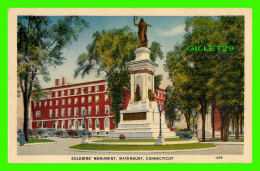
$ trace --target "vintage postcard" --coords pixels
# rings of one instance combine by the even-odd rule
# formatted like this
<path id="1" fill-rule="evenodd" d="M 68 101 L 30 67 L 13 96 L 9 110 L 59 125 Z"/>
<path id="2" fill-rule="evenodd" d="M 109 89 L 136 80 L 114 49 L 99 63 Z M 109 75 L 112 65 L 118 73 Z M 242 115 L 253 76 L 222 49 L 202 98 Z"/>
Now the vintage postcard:
<path id="1" fill-rule="evenodd" d="M 9 138 L 9 163 L 16 163 L 252 163 L 252 9 L 189 8 L 185 9 L 169 8 L 150 8 L 62 9 L 24 9 L 13 8 L 8 11 L 9 62 L 8 66 L 9 98 L 8 126 Z"/>

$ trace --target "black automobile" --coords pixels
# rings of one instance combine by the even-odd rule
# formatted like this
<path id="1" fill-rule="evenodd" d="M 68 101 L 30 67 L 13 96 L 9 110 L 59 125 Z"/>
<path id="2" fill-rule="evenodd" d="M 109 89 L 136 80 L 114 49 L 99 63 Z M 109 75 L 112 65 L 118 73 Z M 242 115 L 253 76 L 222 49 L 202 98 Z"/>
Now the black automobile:
<path id="1" fill-rule="evenodd" d="M 67 132 L 66 130 L 63 130 L 61 134 L 58 136 L 61 138 L 66 138 L 70 137 L 70 136 Z"/>
<path id="2" fill-rule="evenodd" d="M 81 130 L 67 130 L 67 132 L 70 136 L 71 137 L 82 137 L 84 135 L 88 135 L 88 137 L 91 137 L 92 135 L 90 131 L 86 130 L 87 131 Z"/>
<path id="3" fill-rule="evenodd" d="M 46 138 L 50 135 L 48 135 L 48 130 L 44 129 L 37 129 L 35 130 L 41 138 Z"/>
<path id="4" fill-rule="evenodd" d="M 47 128 L 47 132 L 50 137 L 56 136 L 55 135 L 56 129 L 52 128 L 48 129 Z"/>
<path id="5" fill-rule="evenodd" d="M 188 132 L 179 132 L 178 134 L 179 138 L 186 139 L 191 139 L 192 137 L 192 135 Z"/>
<path id="6" fill-rule="evenodd" d="M 63 134 L 63 131 L 61 130 L 57 130 L 54 132 L 54 136 L 59 137 Z"/>
<path id="7" fill-rule="evenodd" d="M 81 130 L 82 131 L 82 135 L 87 135 L 89 138 L 92 137 L 92 133 L 88 130 L 85 131 Z"/>

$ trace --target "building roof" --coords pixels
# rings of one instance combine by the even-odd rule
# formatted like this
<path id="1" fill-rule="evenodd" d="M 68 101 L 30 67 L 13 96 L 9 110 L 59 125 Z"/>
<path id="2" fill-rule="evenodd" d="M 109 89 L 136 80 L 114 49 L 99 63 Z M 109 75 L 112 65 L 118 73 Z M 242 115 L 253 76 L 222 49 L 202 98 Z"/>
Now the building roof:
<path id="1" fill-rule="evenodd" d="M 72 84 L 61 85 L 48 88 L 42 89 L 45 90 L 52 90 L 59 89 L 68 88 L 80 86 L 89 85 L 93 84 L 106 83 L 106 80 L 99 80 L 95 81 L 87 82 L 82 83 Z"/>

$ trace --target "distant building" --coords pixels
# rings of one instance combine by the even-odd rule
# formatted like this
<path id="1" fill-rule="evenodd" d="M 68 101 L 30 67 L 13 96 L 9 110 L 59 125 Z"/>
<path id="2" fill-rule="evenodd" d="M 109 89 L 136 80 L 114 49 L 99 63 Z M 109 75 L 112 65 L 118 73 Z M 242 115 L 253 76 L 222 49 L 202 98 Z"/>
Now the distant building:
<path id="1" fill-rule="evenodd" d="M 35 129 L 42 128 L 69 129 L 83 129 L 83 110 L 86 109 L 86 128 L 94 134 L 101 134 L 99 135 L 107 134 L 111 130 L 115 129 L 116 126 L 113 114 L 110 112 L 111 106 L 111 99 L 109 95 L 109 90 L 108 83 L 104 80 L 74 84 L 66 84 L 65 78 L 63 76 L 61 84 L 59 79 L 55 79 L 55 85 L 56 86 L 44 89 L 46 91 L 50 91 L 50 95 L 48 98 L 37 101 L 31 101 L 32 123 L 32 128 Z M 165 91 L 159 88 L 155 94 L 155 100 L 159 103 L 163 103 L 163 111 L 165 104 Z M 130 99 L 130 92 L 125 90 L 124 98 L 124 102 L 122 108 L 126 109 Z"/>
<path id="2" fill-rule="evenodd" d="M 212 112 L 211 108 L 210 106 L 206 115 L 205 130 L 205 137 L 207 138 L 211 138 L 212 136 L 213 119 L 213 110 Z M 214 121 L 215 133 L 215 137 L 220 137 L 221 135 L 221 115 L 219 110 L 220 109 L 216 107 L 215 110 Z M 199 115 L 198 122 L 198 137 L 201 138 L 202 136 L 202 120 L 201 115 Z"/>

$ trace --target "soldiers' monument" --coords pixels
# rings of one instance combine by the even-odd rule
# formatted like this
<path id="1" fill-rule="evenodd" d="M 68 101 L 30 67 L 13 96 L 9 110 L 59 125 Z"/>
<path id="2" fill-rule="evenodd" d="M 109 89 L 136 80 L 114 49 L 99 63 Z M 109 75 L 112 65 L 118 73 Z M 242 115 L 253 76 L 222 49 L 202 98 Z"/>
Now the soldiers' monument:
<path id="1" fill-rule="evenodd" d="M 156 139 L 159 134 L 159 128 L 160 122 L 159 113 L 156 101 L 154 99 L 154 76 L 155 68 L 159 65 L 150 60 L 150 51 L 147 47 L 148 43 L 147 36 L 147 27 L 152 25 L 145 23 L 142 17 L 137 25 L 135 21 L 138 17 L 134 17 L 134 21 L 134 25 L 138 27 L 138 45 L 135 51 L 136 58 L 132 61 L 127 63 L 130 71 L 131 81 L 131 98 L 128 105 L 127 110 L 120 110 L 120 122 L 117 128 L 113 131 L 108 134 L 108 139 L 118 139 L 120 134 L 122 134 L 128 139 Z M 164 112 L 163 111 L 161 120 L 162 126 L 161 125 L 162 133 L 164 138 L 172 138 L 176 137 L 175 132 L 170 131 L 166 124 Z"/>

